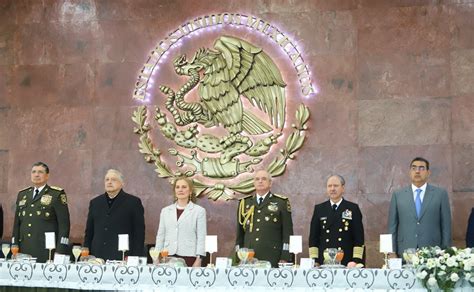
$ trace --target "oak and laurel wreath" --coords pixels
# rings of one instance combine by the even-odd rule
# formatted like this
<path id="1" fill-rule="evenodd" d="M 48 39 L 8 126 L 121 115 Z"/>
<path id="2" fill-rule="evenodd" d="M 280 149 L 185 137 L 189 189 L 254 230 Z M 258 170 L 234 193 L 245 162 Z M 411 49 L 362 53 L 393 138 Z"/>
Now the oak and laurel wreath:
<path id="1" fill-rule="evenodd" d="M 136 125 L 134 128 L 134 133 L 140 136 L 138 145 L 140 154 L 142 153 L 146 162 L 155 164 L 155 170 L 160 178 L 168 178 L 171 182 L 178 176 L 182 175 L 189 176 L 186 172 L 183 174 L 179 172 L 173 173 L 170 169 L 161 159 L 161 151 L 155 148 L 150 137 L 150 131 L 152 128 L 147 121 L 147 107 L 143 105 L 137 107 L 133 113 L 132 120 Z M 272 177 L 280 176 L 286 171 L 286 161 L 295 159 L 295 153 L 303 146 L 305 139 L 305 133 L 308 129 L 307 124 L 310 115 L 308 107 L 300 103 L 295 115 L 296 119 L 295 123 L 291 125 L 293 129 L 285 141 L 285 145 L 275 159 L 268 165 L 267 170 Z M 224 191 L 228 189 L 238 193 L 247 194 L 255 190 L 252 177 L 235 184 L 227 185 L 220 183 L 213 185 L 209 185 L 194 179 L 194 184 L 197 197 L 204 194 L 213 200 L 222 199 L 227 200 L 235 198 Z M 158 119 L 155 114 L 154 120 Z M 156 108 L 157 112 L 160 109 Z"/>

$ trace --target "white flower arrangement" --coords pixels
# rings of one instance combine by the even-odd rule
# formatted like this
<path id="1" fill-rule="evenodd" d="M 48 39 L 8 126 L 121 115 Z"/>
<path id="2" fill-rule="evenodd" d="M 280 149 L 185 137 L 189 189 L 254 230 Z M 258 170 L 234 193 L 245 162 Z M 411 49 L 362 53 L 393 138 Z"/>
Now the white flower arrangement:
<path id="1" fill-rule="evenodd" d="M 458 249 L 454 247 L 443 250 L 438 247 L 431 247 L 427 248 L 420 248 L 412 258 L 413 265 L 417 270 L 416 277 L 421 281 L 423 286 L 429 290 L 440 288 L 443 291 L 452 291 L 458 281 L 465 280 L 472 285 L 474 284 L 474 251 L 469 248 L 463 249 Z"/>

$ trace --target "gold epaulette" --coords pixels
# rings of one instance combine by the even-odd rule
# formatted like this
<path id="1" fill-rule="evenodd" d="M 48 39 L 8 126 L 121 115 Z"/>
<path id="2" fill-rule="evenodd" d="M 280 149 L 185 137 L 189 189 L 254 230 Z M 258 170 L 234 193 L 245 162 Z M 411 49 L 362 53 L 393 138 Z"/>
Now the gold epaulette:
<path id="1" fill-rule="evenodd" d="M 284 200 L 288 200 L 288 197 L 282 195 L 276 194 L 272 194 L 275 196 Z"/>
<path id="2" fill-rule="evenodd" d="M 353 251 L 353 256 L 354 258 L 363 259 L 364 247 L 365 246 L 354 246 Z"/>
<path id="3" fill-rule="evenodd" d="M 27 187 L 23 189 L 22 189 L 18 192 L 22 192 L 30 189 L 31 188 L 33 188 L 29 186 L 30 187 Z"/>
<path id="4" fill-rule="evenodd" d="M 251 195 L 247 195 L 241 198 L 238 199 L 240 200 L 246 200 L 244 199 L 254 196 L 250 194 Z"/>
<path id="5" fill-rule="evenodd" d="M 55 186 L 50 186 L 50 188 L 58 191 L 63 191 L 63 188 L 62 188 Z"/>

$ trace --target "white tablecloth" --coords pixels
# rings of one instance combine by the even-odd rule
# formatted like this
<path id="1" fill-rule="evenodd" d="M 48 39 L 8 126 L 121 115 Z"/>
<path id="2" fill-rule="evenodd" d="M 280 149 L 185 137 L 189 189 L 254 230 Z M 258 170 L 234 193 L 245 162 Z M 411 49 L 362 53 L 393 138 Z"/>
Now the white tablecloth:
<path id="1" fill-rule="evenodd" d="M 236 267 L 225 269 L 203 268 L 177 268 L 165 266 L 151 266 L 99 265 L 77 264 L 61 265 L 18 262 L 0 262 L 0 286 L 49 287 L 95 290 L 117 290 L 176 291 L 205 290 L 223 291 L 227 289 L 234 291 L 261 291 L 285 289 L 291 291 L 388 291 L 393 290 L 426 291 L 416 279 L 414 270 L 351 269 L 315 269 L 307 270 L 286 268 L 282 269 L 257 269 Z M 468 284 L 463 282 L 463 286 L 456 291 L 474 291 Z"/>

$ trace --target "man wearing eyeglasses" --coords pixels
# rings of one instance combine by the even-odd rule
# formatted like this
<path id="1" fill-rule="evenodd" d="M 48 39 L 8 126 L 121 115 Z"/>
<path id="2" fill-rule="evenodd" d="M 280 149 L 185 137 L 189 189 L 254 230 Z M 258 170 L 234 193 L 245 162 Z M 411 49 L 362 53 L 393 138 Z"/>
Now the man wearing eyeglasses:
<path id="1" fill-rule="evenodd" d="M 411 186 L 398 190 L 393 193 L 390 206 L 388 223 L 389 231 L 392 235 L 394 251 L 401 257 L 403 251 L 409 248 L 417 248 L 434 246 L 438 246 L 444 249 L 451 246 L 451 216 L 449 199 L 446 190 L 427 183 L 430 173 L 428 161 L 421 157 L 416 157 L 411 161 L 409 173 L 411 180 Z"/>

